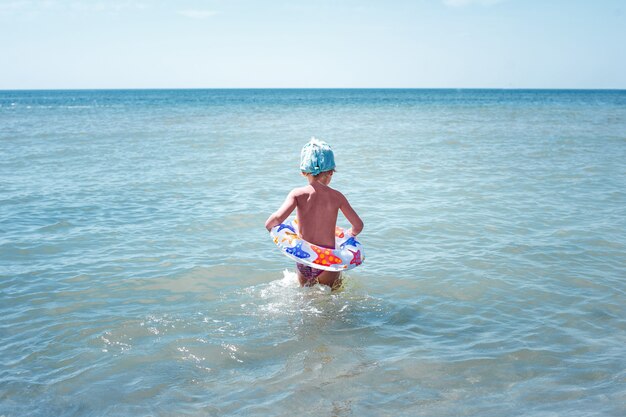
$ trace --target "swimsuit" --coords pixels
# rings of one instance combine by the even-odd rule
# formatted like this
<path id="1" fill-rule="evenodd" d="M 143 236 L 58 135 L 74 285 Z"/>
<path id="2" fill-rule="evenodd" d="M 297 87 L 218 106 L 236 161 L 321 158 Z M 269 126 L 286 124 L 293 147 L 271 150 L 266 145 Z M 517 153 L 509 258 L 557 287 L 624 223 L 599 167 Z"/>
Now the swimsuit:
<path id="1" fill-rule="evenodd" d="M 324 270 L 319 269 L 315 268 L 299 263 L 297 263 L 297 268 L 300 273 L 305 279 L 307 281 L 307 285 L 311 285 L 317 283 L 317 278 Z"/>

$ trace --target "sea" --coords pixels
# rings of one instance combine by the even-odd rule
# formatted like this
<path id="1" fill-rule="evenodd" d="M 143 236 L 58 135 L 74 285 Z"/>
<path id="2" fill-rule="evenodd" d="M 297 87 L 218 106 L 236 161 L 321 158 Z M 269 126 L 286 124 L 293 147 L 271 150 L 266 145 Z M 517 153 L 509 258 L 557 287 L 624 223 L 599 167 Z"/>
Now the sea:
<path id="1" fill-rule="evenodd" d="M 626 90 L 332 89 L 200 89 L 186 90 L 0 91 L 0 417 L 126 416 L 626 416 Z M 307 183 L 299 171 L 300 148 L 313 136 L 328 142 L 334 148 L 337 170 L 330 185 L 343 193 L 366 224 L 359 239 L 365 250 L 365 263 L 345 273 L 343 288 L 332 292 L 327 286 L 299 287 L 294 263 L 280 252 L 263 226 L 268 216 L 279 207 L 291 189 Z M 340 215 L 339 226 L 349 226 Z"/>

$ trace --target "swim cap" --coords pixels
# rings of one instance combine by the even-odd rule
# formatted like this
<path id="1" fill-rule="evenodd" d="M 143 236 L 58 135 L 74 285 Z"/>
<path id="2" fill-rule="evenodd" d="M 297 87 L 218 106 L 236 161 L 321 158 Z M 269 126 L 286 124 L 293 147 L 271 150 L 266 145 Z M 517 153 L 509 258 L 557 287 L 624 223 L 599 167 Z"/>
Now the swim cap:
<path id="1" fill-rule="evenodd" d="M 302 149 L 301 154 L 301 159 L 300 168 L 302 172 L 309 173 L 315 176 L 323 172 L 329 171 L 335 168 L 334 155 L 330 145 L 313 137 Z"/>

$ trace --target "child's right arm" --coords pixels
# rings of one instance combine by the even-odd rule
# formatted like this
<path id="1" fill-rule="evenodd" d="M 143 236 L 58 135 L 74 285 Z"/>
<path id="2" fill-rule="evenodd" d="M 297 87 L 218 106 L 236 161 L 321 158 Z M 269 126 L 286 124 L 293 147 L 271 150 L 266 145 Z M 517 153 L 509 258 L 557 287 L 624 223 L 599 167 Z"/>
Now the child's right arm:
<path id="1" fill-rule="evenodd" d="M 361 219 L 351 206 L 346 197 L 341 195 L 342 199 L 340 209 L 346 218 L 350 223 L 352 227 L 349 232 L 354 236 L 358 235 L 362 230 L 364 225 Z"/>

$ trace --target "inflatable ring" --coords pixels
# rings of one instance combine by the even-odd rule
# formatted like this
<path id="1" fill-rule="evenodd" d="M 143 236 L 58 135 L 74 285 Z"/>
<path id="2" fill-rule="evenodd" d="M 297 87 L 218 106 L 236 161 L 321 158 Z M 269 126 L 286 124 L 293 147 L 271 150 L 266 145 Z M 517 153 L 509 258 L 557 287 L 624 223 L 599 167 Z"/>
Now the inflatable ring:
<path id="1" fill-rule="evenodd" d="M 354 236 L 349 235 L 340 227 L 336 227 L 335 232 L 335 249 L 331 249 L 312 244 L 304 240 L 300 237 L 297 224 L 297 220 L 293 219 L 272 228 L 270 234 L 274 242 L 281 250 L 283 254 L 299 263 L 318 269 L 330 271 L 343 271 L 351 269 L 362 264 L 364 260 L 364 255 L 362 245 L 358 242 Z"/>

